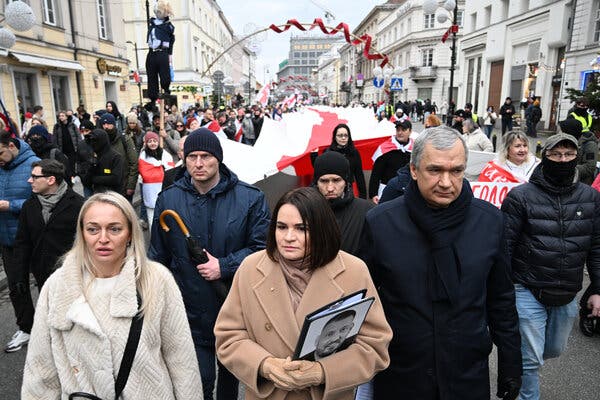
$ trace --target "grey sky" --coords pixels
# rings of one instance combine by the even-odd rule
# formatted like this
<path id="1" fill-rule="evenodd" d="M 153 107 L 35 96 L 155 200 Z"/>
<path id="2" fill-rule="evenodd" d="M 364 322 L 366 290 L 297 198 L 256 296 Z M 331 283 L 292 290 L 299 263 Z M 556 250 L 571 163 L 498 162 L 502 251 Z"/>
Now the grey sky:
<path id="1" fill-rule="evenodd" d="M 322 18 L 327 26 L 334 26 L 341 22 L 347 23 L 352 31 L 362 20 L 375 5 L 384 3 L 386 0 L 315 0 L 315 2 L 321 4 L 326 8 L 336 17 L 335 21 L 328 24 L 324 16 L 324 12 L 310 0 L 281 0 L 277 1 L 269 0 L 218 0 L 217 2 L 237 35 L 244 36 L 250 24 L 259 29 L 266 28 L 272 23 L 279 25 L 284 23 L 289 19 L 295 18 L 302 23 L 310 23 L 317 17 Z M 261 42 L 255 69 L 258 80 L 274 78 L 280 62 L 288 57 L 290 32 L 296 35 L 301 32 L 293 27 L 287 32 L 278 34 L 270 30 L 266 35 L 265 40 Z M 269 74 L 265 72 L 268 66 Z M 315 34 L 320 31 L 316 29 Z"/>

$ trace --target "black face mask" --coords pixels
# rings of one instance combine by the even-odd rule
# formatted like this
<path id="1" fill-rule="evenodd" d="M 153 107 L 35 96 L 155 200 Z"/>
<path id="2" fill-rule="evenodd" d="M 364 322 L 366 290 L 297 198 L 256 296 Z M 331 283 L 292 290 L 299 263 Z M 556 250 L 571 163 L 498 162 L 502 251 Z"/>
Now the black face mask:
<path id="1" fill-rule="evenodd" d="M 36 154 L 37 155 L 42 152 L 47 143 L 46 139 L 44 137 L 36 136 L 32 136 L 28 141 L 28 143 L 32 149 Z"/>
<path id="2" fill-rule="evenodd" d="M 94 152 L 98 154 L 102 151 L 102 147 L 98 140 L 92 135 L 94 134 L 89 134 L 84 137 L 85 142 L 92 148 Z"/>
<path id="3" fill-rule="evenodd" d="M 578 162 L 577 158 L 566 162 L 559 162 L 553 161 L 544 156 L 542 159 L 542 170 L 544 178 L 550 183 L 556 186 L 566 187 L 572 184 L 575 176 L 576 166 Z"/>
<path id="4" fill-rule="evenodd" d="M 579 116 L 586 117 L 587 115 L 587 108 L 584 108 L 576 107 L 574 111 L 575 114 Z"/>
<path id="5" fill-rule="evenodd" d="M 110 142 L 111 142 L 116 138 L 117 134 L 117 129 L 115 128 L 111 129 L 105 129 L 106 132 L 109 138 Z"/>

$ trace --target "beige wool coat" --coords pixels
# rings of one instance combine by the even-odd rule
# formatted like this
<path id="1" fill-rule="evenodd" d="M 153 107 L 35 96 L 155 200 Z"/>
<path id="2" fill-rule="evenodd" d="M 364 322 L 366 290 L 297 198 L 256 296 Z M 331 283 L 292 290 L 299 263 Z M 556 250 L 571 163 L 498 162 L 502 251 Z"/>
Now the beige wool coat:
<path id="1" fill-rule="evenodd" d="M 103 330 L 82 292 L 83 282 L 82 269 L 67 257 L 62 266 L 47 281 L 42 288 L 37 305 L 25 366 L 22 390 L 22 399 L 67 399 L 70 393 L 81 391 L 93 394 L 105 400 L 113 400 L 115 396 L 114 385 L 120 366 L 132 319 L 137 312 L 137 304 L 133 257 L 127 260 L 115 284 L 110 301 L 110 314 L 114 322 L 110 329 Z M 165 400 L 202 399 L 202 387 L 196 355 L 181 295 L 173 278 L 166 268 L 156 262 L 149 262 L 148 267 L 153 275 L 159 292 L 151 310 L 145 315 L 140 340 L 129 377 L 122 395 L 123 400 Z"/>
<path id="2" fill-rule="evenodd" d="M 257 399 L 261 398 L 278 399 L 350 400 L 354 398 L 354 387 L 368 381 L 379 371 L 385 369 L 389 365 L 388 346 L 392 336 L 392 331 L 385 318 L 382 306 L 366 266 L 360 259 L 341 251 L 332 262 L 314 271 L 296 312 L 292 308 L 288 287 L 279 264 L 271 261 L 264 250 L 247 257 L 236 272 L 231 290 L 221 309 L 215 325 L 215 332 L 218 358 L 236 377 L 246 385 L 246 399 Z M 262 361 L 268 357 L 284 358 L 292 356 L 306 315 L 328 303 L 363 288 L 367 288 L 367 297 L 374 296 L 375 300 L 354 343 L 346 349 L 320 360 L 325 374 L 325 384 L 301 391 L 289 392 L 276 388 L 273 383 L 260 377 L 259 370 Z"/>

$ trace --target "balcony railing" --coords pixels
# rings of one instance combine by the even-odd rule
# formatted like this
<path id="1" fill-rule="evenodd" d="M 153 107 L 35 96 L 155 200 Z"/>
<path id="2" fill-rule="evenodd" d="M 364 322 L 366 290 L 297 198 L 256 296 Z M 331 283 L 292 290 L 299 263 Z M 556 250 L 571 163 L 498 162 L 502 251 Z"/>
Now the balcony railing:
<path id="1" fill-rule="evenodd" d="M 437 77 L 437 66 L 430 66 L 426 67 L 420 66 L 410 66 L 410 78 L 415 81 L 424 80 L 429 80 L 434 81 Z"/>

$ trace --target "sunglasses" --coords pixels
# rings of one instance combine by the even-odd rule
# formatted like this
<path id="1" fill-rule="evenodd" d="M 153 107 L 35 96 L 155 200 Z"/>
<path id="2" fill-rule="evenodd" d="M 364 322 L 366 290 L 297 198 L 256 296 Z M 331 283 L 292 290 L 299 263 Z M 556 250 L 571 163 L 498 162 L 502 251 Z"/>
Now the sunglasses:
<path id="1" fill-rule="evenodd" d="M 176 126 L 177 128 L 181 128 L 185 126 L 184 125 L 178 124 Z"/>

